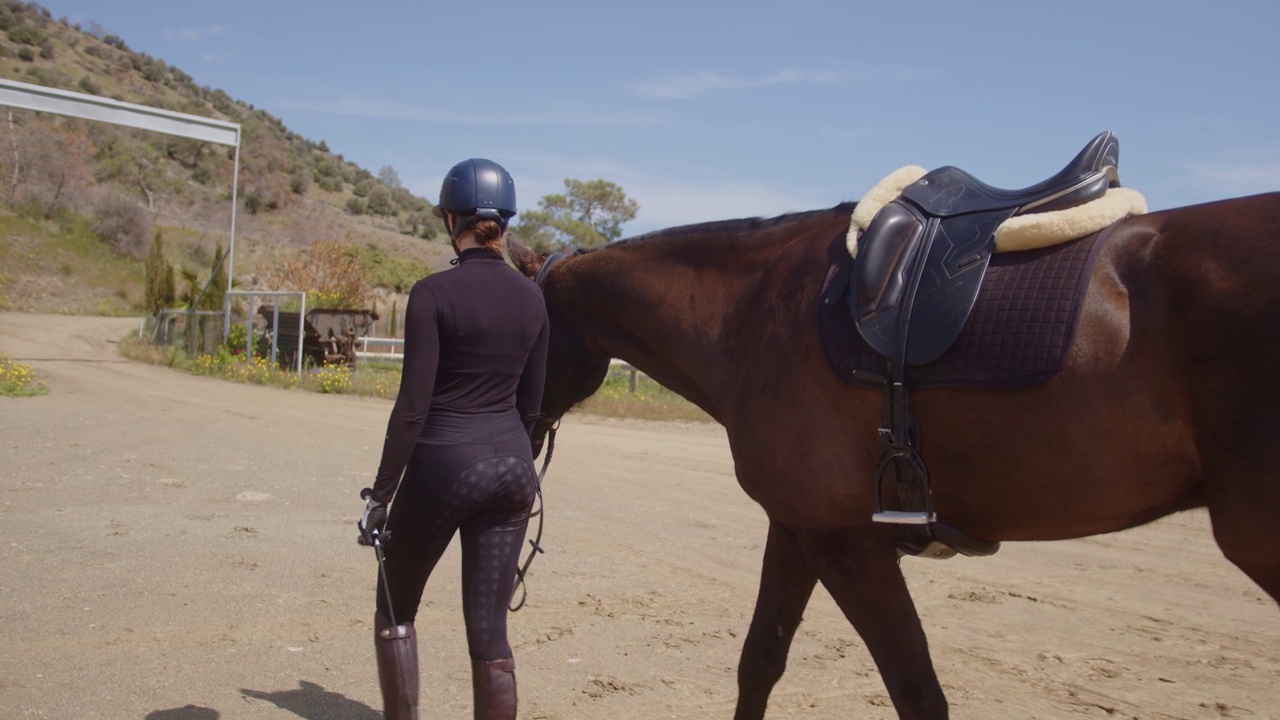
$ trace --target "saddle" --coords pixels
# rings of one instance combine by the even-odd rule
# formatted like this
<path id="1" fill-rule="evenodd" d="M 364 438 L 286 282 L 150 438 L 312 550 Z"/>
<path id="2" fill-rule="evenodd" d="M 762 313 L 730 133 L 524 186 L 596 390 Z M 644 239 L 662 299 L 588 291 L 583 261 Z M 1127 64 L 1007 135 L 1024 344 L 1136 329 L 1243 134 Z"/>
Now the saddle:
<path id="1" fill-rule="evenodd" d="M 880 436 L 882 452 L 875 474 L 877 502 L 876 522 L 916 526 L 921 532 L 907 532 L 900 547 L 908 554 L 942 557 L 993 554 L 1000 545 L 970 537 L 939 521 L 933 509 L 928 470 L 916 445 L 920 430 L 908 407 L 908 369 L 934 363 L 956 343 L 975 305 L 994 252 L 997 228 L 1005 221 L 1023 214 L 1068 210 L 1098 199 L 1118 185 L 1118 141 L 1112 132 L 1097 135 L 1063 169 L 1044 181 L 1016 191 L 994 187 L 951 165 L 928 172 L 906 186 L 861 228 L 856 215 L 850 243 L 856 242 L 857 261 L 845 272 L 839 273 L 827 291 L 825 305 L 846 303 L 860 337 L 883 359 L 883 372 L 872 375 L 884 393 L 884 409 Z M 885 510 L 881 493 L 887 479 L 897 490 L 900 510 Z"/>
<path id="2" fill-rule="evenodd" d="M 933 170 L 902 190 L 901 194 L 877 213 L 857 241 L 858 261 L 848 301 L 860 334 L 878 353 L 903 365 L 923 365 L 935 360 L 952 345 L 969 315 L 993 251 L 996 229 L 1006 220 L 1022 214 L 1068 209 L 1101 198 L 1110 186 L 1118 186 L 1118 141 L 1112 132 L 1097 135 L 1063 170 L 1046 180 L 1021 190 L 1003 190 L 986 184 L 961 169 L 949 166 Z"/>

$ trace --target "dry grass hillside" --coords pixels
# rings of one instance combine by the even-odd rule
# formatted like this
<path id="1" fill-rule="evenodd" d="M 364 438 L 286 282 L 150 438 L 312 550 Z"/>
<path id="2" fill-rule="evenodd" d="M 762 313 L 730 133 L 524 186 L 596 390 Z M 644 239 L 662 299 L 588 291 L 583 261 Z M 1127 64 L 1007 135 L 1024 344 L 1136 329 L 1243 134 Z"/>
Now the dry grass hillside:
<path id="1" fill-rule="evenodd" d="M 233 155 L 229 148 L 105 124 L 0 107 L 0 307 L 35 312 L 141 314 L 145 280 L 142 261 L 156 228 L 163 233 L 167 259 L 177 270 L 208 279 L 217 249 L 226 249 L 230 237 Z M 370 280 L 386 299 L 403 290 L 404 278 L 441 269 L 452 255 L 429 203 L 401 186 L 393 170 L 376 175 L 336 154 L 326 144 L 291 133 L 282 120 L 205 85 L 165 61 L 131 49 L 125 40 L 90 22 L 87 28 L 53 16 L 39 4 L 0 0 L 0 78 L 240 123 L 242 132 L 234 263 L 236 286 L 264 289 L 267 274 L 277 261 L 305 250 L 312 242 L 334 240 L 350 243 L 380 265 Z"/>

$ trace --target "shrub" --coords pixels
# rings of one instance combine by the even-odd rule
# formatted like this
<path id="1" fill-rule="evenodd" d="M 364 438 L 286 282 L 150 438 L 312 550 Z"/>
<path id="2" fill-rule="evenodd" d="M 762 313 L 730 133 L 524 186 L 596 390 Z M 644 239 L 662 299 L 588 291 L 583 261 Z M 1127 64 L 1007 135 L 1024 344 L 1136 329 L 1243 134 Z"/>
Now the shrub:
<path id="1" fill-rule="evenodd" d="M 397 209 L 391 198 L 391 193 L 385 186 L 379 185 L 372 189 L 369 194 L 366 206 L 367 213 L 372 214 L 386 216 L 393 216 L 397 214 Z"/>
<path id="2" fill-rule="evenodd" d="M 243 359 L 248 342 L 246 324 L 237 322 L 231 325 L 224 348 L 234 357 L 238 359 Z M 253 348 L 253 357 L 264 358 L 270 354 L 270 342 L 266 335 L 255 333 Z"/>
<path id="3" fill-rule="evenodd" d="M 100 95 L 102 90 L 100 85 L 88 75 L 82 76 L 77 85 L 80 90 L 87 93 L 95 95 Z"/>
<path id="4" fill-rule="evenodd" d="M 21 47 L 18 52 L 18 58 L 26 62 L 33 62 L 35 59 L 35 53 L 28 47 Z"/>
<path id="5" fill-rule="evenodd" d="M 364 179 L 358 181 L 353 189 L 354 196 L 364 198 L 369 196 L 370 192 L 374 189 L 375 183 L 372 179 Z"/>
<path id="6" fill-rule="evenodd" d="M 309 247 L 300 249 L 293 257 L 284 259 L 272 265 L 267 272 L 267 285 L 283 290 L 307 291 L 308 295 L 308 307 L 324 306 L 331 307 L 362 308 L 369 299 L 368 268 L 361 258 L 360 248 L 345 240 L 334 239 L 325 241 L 313 241 Z"/>
<path id="7" fill-rule="evenodd" d="M 366 208 L 366 203 L 361 197 L 352 196 L 348 201 L 346 205 L 347 212 L 354 215 L 361 215 L 365 214 Z"/>
<path id="8" fill-rule="evenodd" d="M 312 185 L 313 179 L 313 174 L 310 169 L 303 167 L 299 167 L 291 174 L 290 185 L 292 192 L 299 195 L 305 195 Z"/>
<path id="9" fill-rule="evenodd" d="M 40 45 L 40 57 L 44 59 L 54 59 L 54 47 L 48 40 Z"/>
<path id="10" fill-rule="evenodd" d="M 108 194 L 99 202 L 94 214 L 92 228 L 95 234 L 118 252 L 135 257 L 140 257 L 148 249 L 151 236 L 151 221 L 145 208 L 140 204 L 124 196 L 116 194 Z"/>
<path id="11" fill-rule="evenodd" d="M 37 27 L 30 25 L 23 25 L 15 28 L 8 31 L 7 36 L 10 41 L 21 44 L 37 47 L 49 41 L 46 34 Z"/>
<path id="12" fill-rule="evenodd" d="M 429 269 L 417 263 L 390 256 L 382 249 L 372 244 L 367 244 L 362 251 L 362 260 L 368 270 L 369 282 L 372 286 L 389 290 L 399 293 L 407 293 L 417 281 L 430 273 Z"/>
<path id="13" fill-rule="evenodd" d="M 48 391 L 45 385 L 36 379 L 34 372 L 29 366 L 11 361 L 6 354 L 0 353 L 0 395 L 11 397 L 42 395 Z"/>

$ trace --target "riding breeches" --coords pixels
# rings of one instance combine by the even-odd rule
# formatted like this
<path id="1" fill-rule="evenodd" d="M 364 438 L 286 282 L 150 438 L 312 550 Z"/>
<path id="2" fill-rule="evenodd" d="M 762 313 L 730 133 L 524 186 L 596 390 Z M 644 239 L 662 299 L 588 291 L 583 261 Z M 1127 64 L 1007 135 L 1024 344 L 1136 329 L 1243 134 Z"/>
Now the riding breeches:
<path id="1" fill-rule="evenodd" d="M 418 442 L 390 508 L 386 528 L 385 567 L 392 608 L 382 587 L 378 587 L 377 612 L 402 624 L 414 621 L 428 578 L 456 532 L 461 535 L 463 612 L 469 651 L 472 659 L 488 661 L 512 656 L 505 627 L 520 553 L 537 487 L 528 435 L 515 412 L 474 415 L 432 413 Z"/>

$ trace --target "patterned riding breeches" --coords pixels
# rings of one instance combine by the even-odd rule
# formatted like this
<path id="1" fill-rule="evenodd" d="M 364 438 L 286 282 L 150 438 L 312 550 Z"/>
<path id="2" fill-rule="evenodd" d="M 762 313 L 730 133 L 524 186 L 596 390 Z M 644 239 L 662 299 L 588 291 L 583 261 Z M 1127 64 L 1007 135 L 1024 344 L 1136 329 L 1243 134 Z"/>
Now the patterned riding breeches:
<path id="1" fill-rule="evenodd" d="M 385 568 L 396 622 L 413 623 L 428 579 L 456 532 L 461 538 L 463 612 L 470 655 L 476 660 L 494 660 L 511 656 L 506 629 L 507 606 L 511 598 L 518 561 L 535 496 L 537 479 L 533 464 L 528 436 L 515 413 L 478 415 L 441 415 L 429 418 L 392 503 L 386 528 L 389 534 L 385 549 Z M 386 594 L 378 587 L 378 612 L 389 617 Z"/>

